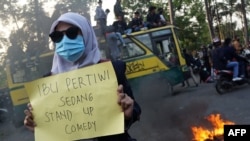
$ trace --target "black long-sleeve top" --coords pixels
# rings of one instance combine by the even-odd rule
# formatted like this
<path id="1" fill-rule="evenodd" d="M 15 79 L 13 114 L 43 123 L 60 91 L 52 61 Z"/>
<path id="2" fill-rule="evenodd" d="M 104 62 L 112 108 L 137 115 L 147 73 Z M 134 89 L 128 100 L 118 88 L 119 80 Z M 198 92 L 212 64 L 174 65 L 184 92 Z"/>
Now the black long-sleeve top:
<path id="1" fill-rule="evenodd" d="M 131 28 L 138 27 L 142 26 L 143 24 L 143 19 L 141 18 L 133 18 L 129 25 Z"/>
<path id="2" fill-rule="evenodd" d="M 159 23 L 160 21 L 160 16 L 158 14 L 154 13 L 149 13 L 147 16 L 147 22 L 152 23 Z"/>
<path id="3" fill-rule="evenodd" d="M 139 120 L 141 112 L 141 109 L 138 103 L 135 101 L 132 90 L 127 80 L 125 73 L 126 69 L 126 65 L 124 62 L 120 61 L 115 61 L 113 62 L 112 62 L 117 78 L 118 83 L 119 85 L 122 84 L 123 86 L 124 93 L 125 93 L 129 96 L 134 100 L 133 115 L 131 119 L 129 120 L 125 120 L 125 128 L 128 129 L 131 125 L 133 123 Z M 121 134 L 108 136 L 104 137 L 98 138 L 98 141 L 129 141 L 131 140 L 129 135 L 126 129 L 125 132 L 126 133 Z"/>
<path id="4" fill-rule="evenodd" d="M 119 33 L 124 34 L 124 32 L 128 27 L 126 22 L 124 21 L 115 21 L 113 24 L 113 26 L 115 30 L 115 32 L 121 32 Z"/>
<path id="5" fill-rule="evenodd" d="M 224 54 L 224 59 L 227 61 L 232 61 L 236 59 L 237 60 L 241 59 L 240 58 L 237 54 L 235 48 L 231 46 L 224 46 L 223 48 L 222 46 L 223 56 Z"/>
<path id="6" fill-rule="evenodd" d="M 214 51 L 213 49 L 211 54 L 212 60 L 213 68 L 217 70 L 221 70 L 226 69 L 226 66 L 227 62 L 224 58 L 223 55 L 224 57 L 223 53 L 224 55 L 222 47 L 217 47 L 219 48 L 215 48 Z"/>

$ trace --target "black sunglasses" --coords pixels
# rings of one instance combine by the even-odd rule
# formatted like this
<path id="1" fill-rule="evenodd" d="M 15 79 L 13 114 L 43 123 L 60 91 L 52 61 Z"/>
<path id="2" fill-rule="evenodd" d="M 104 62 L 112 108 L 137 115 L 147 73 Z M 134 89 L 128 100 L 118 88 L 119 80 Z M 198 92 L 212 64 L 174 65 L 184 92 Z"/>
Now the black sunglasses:
<path id="1" fill-rule="evenodd" d="M 61 41 L 63 38 L 63 37 L 65 33 L 67 37 L 71 39 L 75 39 L 77 36 L 79 32 L 79 28 L 74 26 L 71 27 L 64 31 L 56 31 L 52 32 L 49 36 L 53 42 L 57 43 Z"/>

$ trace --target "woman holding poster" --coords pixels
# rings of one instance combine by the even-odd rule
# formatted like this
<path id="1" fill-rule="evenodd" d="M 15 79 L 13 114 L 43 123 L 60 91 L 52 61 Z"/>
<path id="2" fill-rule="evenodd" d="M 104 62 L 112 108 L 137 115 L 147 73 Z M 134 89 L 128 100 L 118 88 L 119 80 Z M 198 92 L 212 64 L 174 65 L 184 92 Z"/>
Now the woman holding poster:
<path id="1" fill-rule="evenodd" d="M 55 50 L 52 67 L 50 75 L 54 76 L 58 74 L 68 72 L 82 68 L 91 66 L 97 64 L 102 64 L 101 57 L 96 38 L 94 31 L 91 25 L 88 20 L 84 17 L 76 13 L 69 12 L 62 15 L 52 24 L 50 31 L 50 39 L 54 42 L 56 47 Z M 136 141 L 130 137 L 127 131 L 132 123 L 140 119 L 141 110 L 139 106 L 134 99 L 132 91 L 129 85 L 125 75 L 125 71 L 126 67 L 125 63 L 120 61 L 111 62 L 118 82 L 117 95 L 117 103 L 123 111 L 124 115 L 124 133 L 119 134 L 97 137 L 93 140 L 102 141 Z M 24 111 L 26 115 L 24 122 L 25 126 L 32 131 L 35 131 L 35 127 L 37 126 L 35 122 L 38 117 L 34 116 L 33 117 L 33 113 L 31 104 L 28 104 L 28 109 Z M 72 83 L 68 82 L 69 85 L 72 84 L 74 88 L 80 88 L 80 86 L 85 86 L 85 83 L 84 83 L 78 79 L 78 80 L 82 84 L 76 86 L 75 79 L 72 79 Z M 65 100 L 61 99 L 61 105 L 73 105 L 68 101 L 73 98 L 65 99 L 68 98 L 64 96 Z M 68 114 L 68 119 L 72 119 L 72 115 Z M 55 117 L 59 118 L 58 113 L 54 113 Z M 74 97 L 80 103 L 79 97 Z M 93 112 L 93 108 L 89 108 L 88 110 Z M 46 101 L 43 101 L 44 105 L 46 105 Z M 48 121 L 52 119 L 47 117 Z M 91 124 L 88 124 L 87 128 Z M 52 113 L 49 115 L 52 116 Z M 96 77 L 94 80 L 96 81 Z M 110 101 L 106 101 L 107 103 Z M 94 125 L 94 121 L 92 125 Z"/>

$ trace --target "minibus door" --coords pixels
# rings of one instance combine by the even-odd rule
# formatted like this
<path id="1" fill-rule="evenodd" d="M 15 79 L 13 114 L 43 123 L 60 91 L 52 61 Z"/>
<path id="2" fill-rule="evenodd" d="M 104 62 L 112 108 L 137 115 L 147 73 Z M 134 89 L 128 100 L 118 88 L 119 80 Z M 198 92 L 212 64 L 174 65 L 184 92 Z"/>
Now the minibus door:
<path id="1" fill-rule="evenodd" d="M 155 39 L 153 39 L 154 48 L 154 52 L 161 60 L 166 65 L 168 69 L 164 74 L 165 78 L 166 76 L 171 85 L 175 85 L 181 83 L 183 80 L 183 73 L 180 66 L 180 63 L 176 46 L 173 41 L 171 36 L 166 36 L 168 37 L 163 37 Z"/>

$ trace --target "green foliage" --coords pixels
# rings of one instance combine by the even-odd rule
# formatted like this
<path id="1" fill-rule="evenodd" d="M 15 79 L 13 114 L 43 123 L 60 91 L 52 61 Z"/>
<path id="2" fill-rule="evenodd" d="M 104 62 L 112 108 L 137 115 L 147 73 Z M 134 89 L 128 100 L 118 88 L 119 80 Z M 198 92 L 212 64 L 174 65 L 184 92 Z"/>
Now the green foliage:
<path id="1" fill-rule="evenodd" d="M 13 25 L 13 29 L 8 40 L 5 38 L 0 38 L 0 45 L 8 46 L 9 48 L 8 54 L 2 54 L 2 57 L 7 56 L 7 58 L 14 60 L 19 60 L 28 56 L 34 56 L 43 52 L 48 51 L 49 45 L 48 31 L 52 22 L 63 13 L 67 11 L 71 11 L 80 13 L 89 19 L 90 19 L 90 5 L 96 5 L 98 0 L 58 0 L 53 11 L 52 16 L 45 12 L 46 8 L 43 7 L 45 0 L 38 0 L 26 1 L 29 3 L 22 6 L 17 4 L 20 0 L 2 0 L 0 3 L 0 15 L 2 24 L 6 26 L 11 24 Z M 198 0 L 172 0 L 173 6 L 175 25 L 182 29 L 183 33 L 182 35 L 184 39 L 183 45 L 194 49 L 198 47 L 202 44 L 206 44 L 211 42 L 211 39 L 207 25 L 204 1 Z M 148 11 L 148 7 L 152 5 L 163 8 L 165 17 L 169 20 L 169 13 L 168 0 L 122 0 L 122 7 L 129 13 L 128 18 L 132 18 L 135 11 L 139 11 L 145 18 Z M 212 25 L 215 27 L 219 18 L 220 19 L 227 16 L 231 13 L 239 13 L 239 1 L 233 0 L 228 0 L 219 2 L 215 5 L 214 0 L 208 0 L 211 5 L 211 12 L 214 17 L 215 21 Z M 229 27 L 229 21 L 222 23 L 222 30 L 225 35 L 231 34 L 230 28 L 235 28 L 235 24 L 233 22 Z M 249 1 L 246 1 L 246 8 L 249 13 L 250 10 Z M 216 15 L 216 11 L 218 11 L 218 16 Z M 0 63 L 4 64 L 3 61 Z"/>
<path id="2" fill-rule="evenodd" d="M 133 13 L 136 11 L 140 12 L 142 16 L 143 15 L 146 15 L 148 12 L 148 6 L 151 5 L 151 2 L 147 0 L 123 0 L 122 3 L 122 5 L 125 11 L 128 12 L 128 16 L 127 17 L 131 18 L 133 17 Z"/>
<path id="3" fill-rule="evenodd" d="M 184 45 L 194 49 L 199 47 L 201 45 L 205 45 L 211 43 L 211 39 L 208 26 L 205 8 L 204 1 L 196 0 L 172 0 L 173 5 L 174 17 L 175 25 L 184 30 L 182 36 L 185 36 L 185 40 L 181 43 Z M 212 18 L 212 28 L 219 24 L 223 24 L 220 32 L 221 32 L 223 36 L 228 36 L 226 35 L 232 36 L 232 32 L 236 29 L 235 23 L 230 21 L 223 21 L 223 17 L 224 19 L 233 13 L 237 13 L 242 8 L 239 8 L 239 1 L 235 0 L 228 0 L 219 2 L 212 0 L 208 0 L 208 3 L 212 5 L 209 6 Z M 140 9 L 144 15 L 144 17 L 147 13 L 147 9 L 150 5 L 154 5 L 158 7 L 163 7 L 165 10 L 164 16 L 169 17 L 168 6 L 168 1 L 158 0 L 123 0 L 123 5 L 127 11 L 131 12 Z M 247 6 L 246 8 L 249 13 L 250 10 L 249 1 L 245 1 Z M 231 26 L 227 26 L 229 22 L 231 23 Z M 216 36 L 219 36 L 220 33 L 216 33 Z M 238 8 L 236 7 L 238 3 Z"/>
<path id="4" fill-rule="evenodd" d="M 62 14 L 68 11 L 77 12 L 81 14 L 90 19 L 89 9 L 91 4 L 96 3 L 97 0 L 65 0 L 57 1 L 54 11 L 49 11 L 53 13 L 48 13 L 47 7 L 44 7 L 44 3 L 49 1 L 47 0 L 27 0 L 25 5 L 18 4 L 19 0 L 0 0 L 0 12 L 1 22 L 3 26 L 7 26 L 11 25 L 10 34 L 9 38 L 2 38 L 1 33 L 0 34 L 0 49 L 3 45 L 8 48 L 6 53 L 1 53 L 0 56 L 1 60 L 0 65 L 0 77 L 1 81 L 0 83 L 0 87 L 6 84 L 6 77 L 4 71 L 6 59 L 12 66 L 14 62 L 22 60 L 26 58 L 28 59 L 33 56 L 37 56 L 49 51 L 49 39 L 48 35 L 52 22 Z"/>
<path id="5" fill-rule="evenodd" d="M 88 19 L 90 19 L 90 5 L 94 3 L 97 3 L 97 0 L 62 0 L 60 1 L 59 1 L 55 7 L 56 7 L 58 11 L 59 9 L 64 12 L 68 11 L 75 12 L 79 13 L 83 15 Z"/>
<path id="6" fill-rule="evenodd" d="M 97 2 L 94 0 L 66 0 L 58 1 L 52 14 L 52 16 L 49 16 L 49 13 L 46 13 L 44 7 L 44 0 L 37 0 L 27 1 L 28 3 L 24 5 L 18 4 L 18 0 L 2 0 L 0 3 L 0 15 L 2 24 L 6 26 L 12 24 L 14 27 L 9 37 L 8 41 L 0 38 L 0 45 L 2 44 L 6 46 L 9 46 L 8 53 L 6 56 L 9 59 L 13 61 L 28 57 L 35 56 L 39 55 L 49 50 L 49 41 L 48 32 L 53 21 L 57 18 L 63 13 L 68 11 L 77 12 L 81 14 L 90 19 L 89 8 L 92 3 Z"/>
<path id="7" fill-rule="evenodd" d="M 206 44 L 210 43 L 211 38 L 210 40 L 209 32 L 206 20 L 206 17 L 204 9 L 203 10 L 204 4 L 201 2 L 196 0 L 192 1 L 183 1 L 183 3 L 179 3 L 175 0 L 174 5 L 177 5 L 178 9 L 175 9 L 180 11 L 183 10 L 185 14 L 181 15 L 177 14 L 175 16 L 175 24 L 182 29 L 183 29 L 181 36 L 183 36 L 182 39 L 184 39 L 182 46 L 189 49 L 190 50 L 194 50 L 198 48 L 202 45 L 206 45 Z M 189 10 L 186 9 L 189 8 Z"/>

